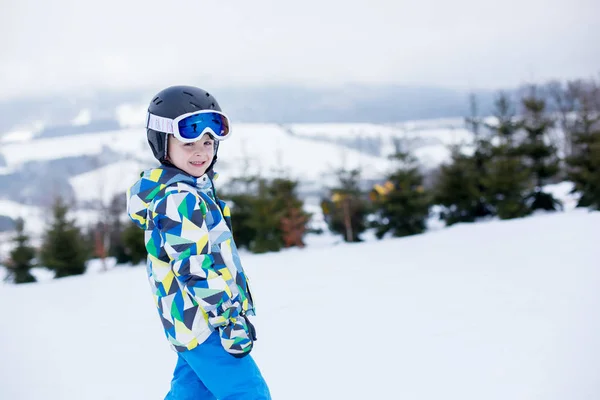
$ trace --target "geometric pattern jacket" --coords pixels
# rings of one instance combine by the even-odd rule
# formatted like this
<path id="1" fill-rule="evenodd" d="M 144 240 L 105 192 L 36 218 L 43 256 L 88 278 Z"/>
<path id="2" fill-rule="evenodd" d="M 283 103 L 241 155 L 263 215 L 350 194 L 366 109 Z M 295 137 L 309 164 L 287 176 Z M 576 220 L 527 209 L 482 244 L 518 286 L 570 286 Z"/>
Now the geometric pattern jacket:
<path id="1" fill-rule="evenodd" d="M 206 174 L 197 179 L 174 167 L 163 165 L 157 168 L 144 171 L 139 180 L 127 191 L 127 205 L 129 217 L 144 231 L 147 253 L 147 273 L 154 300 L 167 338 L 174 350 L 180 352 L 193 349 L 204 341 L 215 330 L 219 330 L 223 347 L 231 354 L 239 357 L 249 353 L 252 347 L 252 336 L 249 332 L 247 315 L 255 315 L 248 279 L 242 267 L 231 229 L 229 208 L 215 196 L 212 179 Z"/>

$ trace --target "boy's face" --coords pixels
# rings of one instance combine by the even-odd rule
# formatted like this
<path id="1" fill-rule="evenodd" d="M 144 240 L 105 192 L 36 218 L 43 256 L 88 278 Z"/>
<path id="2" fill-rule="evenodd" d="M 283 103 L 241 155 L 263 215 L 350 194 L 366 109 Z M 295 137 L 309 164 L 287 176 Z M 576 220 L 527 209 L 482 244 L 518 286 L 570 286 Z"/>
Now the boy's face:
<path id="1" fill-rule="evenodd" d="M 191 143 L 184 143 L 180 141 L 172 135 L 168 135 L 167 153 L 167 160 L 180 169 L 195 177 L 199 177 L 204 174 L 212 162 L 214 157 L 214 141 L 207 133 L 200 139 Z"/>

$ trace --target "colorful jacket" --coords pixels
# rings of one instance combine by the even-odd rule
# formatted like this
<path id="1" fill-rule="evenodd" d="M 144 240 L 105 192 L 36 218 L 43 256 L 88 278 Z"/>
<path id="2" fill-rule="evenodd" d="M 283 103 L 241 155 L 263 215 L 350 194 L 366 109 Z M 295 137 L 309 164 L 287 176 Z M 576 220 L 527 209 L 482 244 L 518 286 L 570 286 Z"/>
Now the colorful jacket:
<path id="1" fill-rule="evenodd" d="M 174 167 L 162 166 L 142 173 L 141 178 L 128 190 L 127 199 L 128 215 L 145 233 L 145 244 L 148 252 L 147 271 L 156 306 L 167 337 L 173 349 L 179 352 L 193 349 L 205 340 L 213 331 L 218 329 L 225 349 L 235 356 L 243 356 L 251 350 L 253 329 L 245 315 L 255 315 L 247 276 L 243 270 L 231 230 L 229 208 L 221 201 L 216 198 L 212 181 L 206 174 L 199 178 L 193 177 Z"/>

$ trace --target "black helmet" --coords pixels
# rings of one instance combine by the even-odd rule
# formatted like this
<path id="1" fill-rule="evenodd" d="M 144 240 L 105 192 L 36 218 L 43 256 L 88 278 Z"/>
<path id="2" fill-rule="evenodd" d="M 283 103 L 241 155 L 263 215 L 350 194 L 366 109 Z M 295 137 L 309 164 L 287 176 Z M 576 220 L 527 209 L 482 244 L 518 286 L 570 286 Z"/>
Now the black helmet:
<path id="1" fill-rule="evenodd" d="M 149 113 L 162 117 L 173 119 L 181 115 L 195 111 L 213 109 L 211 110 L 222 111 L 216 99 L 210 94 L 201 88 L 190 86 L 171 86 L 161 91 L 153 97 L 148 108 Z M 167 133 L 147 128 L 147 138 L 150 146 L 156 159 L 162 163 L 166 163 L 166 159 Z M 207 170 L 211 170 L 217 159 L 217 151 L 219 142 L 215 139 L 215 155 L 213 161 Z"/>

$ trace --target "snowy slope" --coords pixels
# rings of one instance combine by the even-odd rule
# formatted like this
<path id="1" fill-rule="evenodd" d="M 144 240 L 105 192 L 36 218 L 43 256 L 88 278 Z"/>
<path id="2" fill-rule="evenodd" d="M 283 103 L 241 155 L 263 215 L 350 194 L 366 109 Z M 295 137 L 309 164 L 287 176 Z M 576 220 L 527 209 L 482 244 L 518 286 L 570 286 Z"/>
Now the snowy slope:
<path id="1" fill-rule="evenodd" d="M 234 126 L 232 137 L 221 145 L 218 169 L 224 182 L 237 175 L 248 173 L 260 173 L 267 177 L 282 172 L 292 178 L 311 183 L 318 182 L 324 187 L 335 183 L 335 170 L 342 167 L 350 169 L 361 168 L 365 179 L 379 179 L 392 168 L 388 156 L 394 151 L 393 138 L 402 138 L 412 143 L 415 153 L 426 167 L 431 168 L 448 159 L 449 154 L 447 146 L 467 139 L 464 129 L 456 127 L 461 121 L 448 122 L 443 120 L 406 123 L 399 125 L 353 124 L 297 124 L 289 125 L 267 124 L 238 124 Z M 27 162 L 59 160 L 66 157 L 87 156 L 96 158 L 99 167 L 69 180 L 79 197 L 78 200 L 85 201 L 100 196 L 96 190 L 81 190 L 87 180 L 101 181 L 104 188 L 112 188 L 102 196 L 109 197 L 121 191 L 130 175 L 124 168 L 133 168 L 133 174 L 156 164 L 147 145 L 144 129 L 134 122 L 139 119 L 140 111 L 122 107 L 120 119 L 123 129 L 111 131 L 45 138 L 37 138 L 30 132 L 18 132 L 2 137 L 0 175 L 17 171 Z M 375 156 L 359 149 L 351 149 L 334 141 L 341 138 L 352 139 L 357 138 L 380 138 L 380 156 Z M 79 123 L 85 122 L 86 110 L 82 110 Z M 109 166 L 105 165 L 107 156 L 115 161 Z M 126 174 L 111 173 L 118 169 Z M 313 140 L 318 136 L 323 140 Z"/>
<path id="2" fill-rule="evenodd" d="M 255 319 L 259 337 L 254 355 L 270 385 L 274 399 L 297 400 L 313 399 L 510 400 L 595 400 L 600 398 L 600 313 L 600 279 L 599 258 L 600 214 L 579 210 L 556 214 L 546 214 L 519 220 L 462 225 L 413 237 L 358 244 L 320 245 L 265 255 L 242 255 L 253 284 L 259 314 Z M 167 391 L 176 356 L 169 350 L 149 293 L 143 266 L 16 287 L 0 284 L 0 303 L 5 305 L 0 325 L 0 399 L 94 400 L 123 399 L 161 400 Z"/>

